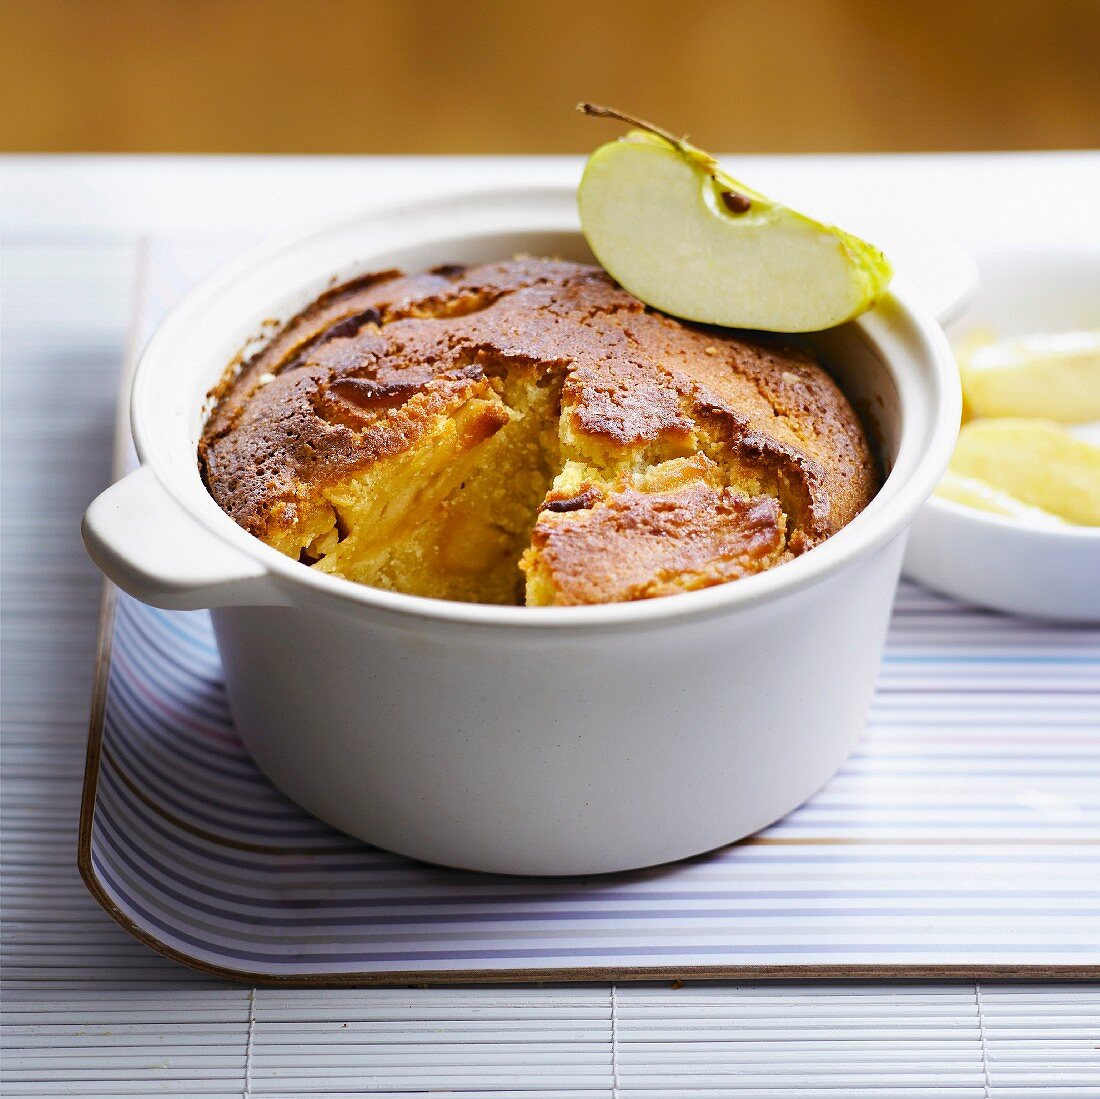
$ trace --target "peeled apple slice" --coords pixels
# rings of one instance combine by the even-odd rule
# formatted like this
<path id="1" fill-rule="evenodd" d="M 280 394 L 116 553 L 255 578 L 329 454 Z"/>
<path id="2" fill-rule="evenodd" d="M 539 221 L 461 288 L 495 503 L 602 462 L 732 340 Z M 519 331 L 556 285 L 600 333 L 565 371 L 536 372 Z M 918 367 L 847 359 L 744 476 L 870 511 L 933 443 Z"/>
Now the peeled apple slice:
<path id="1" fill-rule="evenodd" d="M 1100 419 L 1100 330 L 1022 336 L 998 340 L 970 340 L 957 352 L 966 405 L 970 414 L 976 417 L 996 417 L 1019 416 L 1036 417 L 1067 423 L 1080 423 Z"/>
<path id="2" fill-rule="evenodd" d="M 950 475 L 941 494 L 958 500 L 969 492 L 989 503 L 999 502 L 1008 510 L 1013 506 L 1004 502 L 1005 497 L 1078 525 L 1100 526 L 1100 448 L 1074 436 L 1055 423 L 1034 419 L 1004 418 L 972 421 L 962 427 L 949 468 Z M 988 487 L 990 496 L 973 486 L 972 481 Z M 983 506 L 970 500 L 960 499 L 975 506 Z"/>
<path id="3" fill-rule="evenodd" d="M 1068 526 L 1064 520 L 1046 511 L 1023 503 L 1003 490 L 997 489 L 976 478 L 962 475 L 948 469 L 936 490 L 937 496 L 989 512 L 1006 516 L 1036 525 L 1063 527 Z"/>

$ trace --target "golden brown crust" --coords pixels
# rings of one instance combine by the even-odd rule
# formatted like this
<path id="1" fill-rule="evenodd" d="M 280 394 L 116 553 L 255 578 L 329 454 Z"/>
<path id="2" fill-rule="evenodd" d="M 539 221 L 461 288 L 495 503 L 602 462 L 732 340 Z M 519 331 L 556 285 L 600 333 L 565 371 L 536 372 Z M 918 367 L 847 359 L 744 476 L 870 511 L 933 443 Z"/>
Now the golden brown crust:
<path id="1" fill-rule="evenodd" d="M 777 564 L 784 552 L 784 519 L 777 500 L 769 496 L 744 497 L 728 487 L 717 488 L 702 481 L 654 493 L 627 488 L 595 500 L 591 491 L 570 500 L 567 512 L 554 511 L 552 501 L 536 522 L 530 554 L 553 586 L 557 605 L 578 605 L 638 600 L 706 587 L 734 580 Z"/>
<path id="2" fill-rule="evenodd" d="M 489 398 L 502 375 L 522 370 L 561 384 L 563 455 L 588 461 L 590 452 L 628 451 L 643 463 L 660 463 L 684 454 L 707 453 L 728 471 L 727 488 L 695 485 L 666 500 L 625 495 L 618 504 L 597 509 L 578 526 L 578 547 L 602 533 L 638 562 L 644 556 L 629 532 L 668 523 L 679 525 L 684 561 L 712 551 L 728 562 L 744 559 L 762 536 L 765 506 L 751 496 L 775 496 L 786 519 L 786 552 L 799 553 L 842 527 L 868 502 L 878 485 L 875 469 L 859 419 L 828 374 L 805 353 L 771 339 L 687 324 L 649 310 L 594 266 L 540 259 L 520 259 L 470 268 L 449 267 L 410 277 L 387 271 L 331 289 L 281 329 L 268 346 L 221 386 L 198 450 L 203 475 L 214 498 L 241 526 L 271 543 L 303 521 L 323 488 L 415 446 L 438 418 L 476 398 Z M 544 545 L 564 562 L 564 547 L 551 531 Z"/>

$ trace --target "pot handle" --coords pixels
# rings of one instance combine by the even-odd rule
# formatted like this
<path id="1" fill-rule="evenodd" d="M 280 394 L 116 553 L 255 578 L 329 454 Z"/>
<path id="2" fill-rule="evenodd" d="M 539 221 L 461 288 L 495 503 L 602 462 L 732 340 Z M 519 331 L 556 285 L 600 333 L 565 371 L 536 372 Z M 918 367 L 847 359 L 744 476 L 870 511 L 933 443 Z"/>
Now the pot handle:
<path id="1" fill-rule="evenodd" d="M 285 605 L 289 602 L 282 596 L 265 568 L 207 531 L 170 496 L 151 468 L 143 465 L 109 487 L 92 502 L 84 515 L 81 531 L 85 546 L 94 563 L 120 588 L 145 603 L 168 609 L 189 610 L 235 605 Z"/>

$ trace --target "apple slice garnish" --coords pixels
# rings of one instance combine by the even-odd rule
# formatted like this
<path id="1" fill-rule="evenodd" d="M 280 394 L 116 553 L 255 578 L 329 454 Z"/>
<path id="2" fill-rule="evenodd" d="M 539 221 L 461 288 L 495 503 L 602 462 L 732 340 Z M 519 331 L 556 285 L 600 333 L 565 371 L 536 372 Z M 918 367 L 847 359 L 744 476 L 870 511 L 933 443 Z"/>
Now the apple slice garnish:
<path id="1" fill-rule="evenodd" d="M 892 267 L 878 249 L 857 237 L 808 217 L 763 196 L 727 175 L 710 155 L 662 129 L 608 108 L 580 103 L 579 109 L 590 115 L 613 118 L 636 127 L 620 139 L 601 146 L 589 158 L 577 194 L 583 233 L 600 263 L 626 289 L 652 307 L 684 319 L 725 326 L 782 332 L 814 331 L 836 326 L 865 312 L 882 296 L 892 276 Z"/>

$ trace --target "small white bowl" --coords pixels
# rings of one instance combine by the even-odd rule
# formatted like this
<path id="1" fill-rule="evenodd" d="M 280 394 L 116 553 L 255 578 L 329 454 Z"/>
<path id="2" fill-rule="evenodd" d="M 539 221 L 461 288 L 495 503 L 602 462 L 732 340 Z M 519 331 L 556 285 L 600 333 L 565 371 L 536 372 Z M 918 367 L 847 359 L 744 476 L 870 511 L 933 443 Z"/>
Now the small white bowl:
<path id="1" fill-rule="evenodd" d="M 905 560 L 905 575 L 954 598 L 1002 611 L 1071 622 L 1100 621 L 1100 528 L 1076 527 L 1054 528 L 1040 527 L 933 496 L 913 524 Z M 1100 322 L 1100 248 L 1062 248 L 1001 249 L 977 257 L 980 275 L 977 291 L 949 329 L 952 338 L 961 338 L 974 331 L 988 330 L 1000 337 L 1037 332 L 1054 332 L 1096 327 Z"/>

